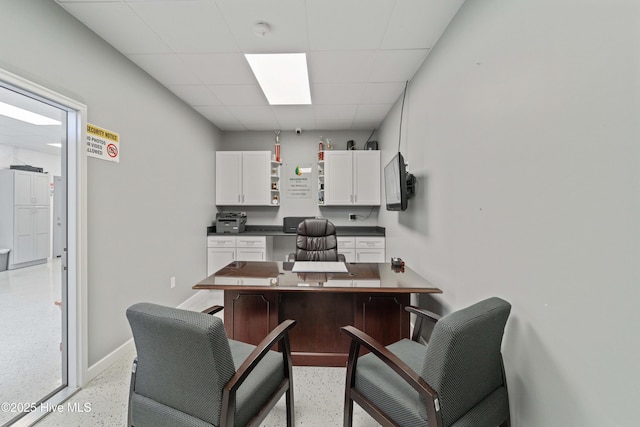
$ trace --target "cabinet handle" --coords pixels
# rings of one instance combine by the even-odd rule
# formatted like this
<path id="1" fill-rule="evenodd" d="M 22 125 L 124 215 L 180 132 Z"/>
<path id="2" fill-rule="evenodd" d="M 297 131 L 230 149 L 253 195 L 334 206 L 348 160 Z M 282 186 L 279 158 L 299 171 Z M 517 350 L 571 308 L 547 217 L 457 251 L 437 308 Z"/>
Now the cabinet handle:
<path id="1" fill-rule="evenodd" d="M 238 195 L 237 200 L 239 202 L 241 202 L 241 195 Z"/>

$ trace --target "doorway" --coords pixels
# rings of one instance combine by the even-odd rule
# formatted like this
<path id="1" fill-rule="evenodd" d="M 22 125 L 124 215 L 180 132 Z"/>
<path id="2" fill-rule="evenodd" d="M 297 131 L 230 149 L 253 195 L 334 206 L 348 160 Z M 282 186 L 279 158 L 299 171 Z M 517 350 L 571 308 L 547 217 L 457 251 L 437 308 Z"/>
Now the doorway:
<path id="1" fill-rule="evenodd" d="M 82 320 L 82 277 L 79 273 L 83 263 L 81 254 L 82 241 L 76 238 L 84 226 L 77 216 L 84 209 L 78 202 L 83 189 L 82 166 L 82 125 L 86 116 L 86 107 L 36 84 L 4 71 L 0 71 L 0 247 L 0 290 L 0 320 L 6 333 L 0 353 L 0 401 L 9 405 L 0 412 L 0 425 L 30 424 L 68 397 L 81 385 L 86 366 L 81 331 L 85 330 Z"/>

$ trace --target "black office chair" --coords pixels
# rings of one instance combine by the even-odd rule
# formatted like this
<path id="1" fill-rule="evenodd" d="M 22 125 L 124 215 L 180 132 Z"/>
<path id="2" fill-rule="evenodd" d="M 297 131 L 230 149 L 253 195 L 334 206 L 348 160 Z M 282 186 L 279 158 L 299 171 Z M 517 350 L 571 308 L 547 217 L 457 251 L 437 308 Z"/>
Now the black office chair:
<path id="1" fill-rule="evenodd" d="M 288 332 L 296 323 L 292 320 L 283 321 L 257 346 L 228 339 L 221 319 L 212 315 L 140 302 L 130 307 L 126 314 L 132 330 L 137 352 L 132 371 L 129 401 L 128 425 L 139 427 L 216 426 L 228 427 L 245 426 L 258 426 L 285 393 L 287 426 L 294 426 L 292 367 Z M 269 349 L 280 342 L 281 353 Z M 219 311 L 223 307 L 215 306 L 208 313 Z"/>
<path id="2" fill-rule="evenodd" d="M 325 219 L 306 219 L 298 225 L 296 241 L 296 252 L 289 255 L 287 260 L 291 262 L 296 261 L 340 261 L 345 262 L 345 256 L 338 253 L 336 232 L 336 228 L 332 223 Z"/>
<path id="3" fill-rule="evenodd" d="M 493 297 L 438 319 L 438 315 L 413 307 L 406 307 L 407 311 L 419 315 L 411 340 L 405 339 L 385 347 L 366 334 L 351 326 L 342 327 L 342 331 L 352 338 L 347 370 L 344 416 L 344 427 L 352 426 L 353 402 L 357 403 L 384 427 L 408 426 L 451 427 L 466 426 L 483 427 L 510 426 L 509 400 L 501 350 L 503 332 L 512 306 L 502 299 Z M 422 316 L 436 322 L 427 347 L 419 343 Z M 357 357 L 362 344 L 370 353 Z"/>

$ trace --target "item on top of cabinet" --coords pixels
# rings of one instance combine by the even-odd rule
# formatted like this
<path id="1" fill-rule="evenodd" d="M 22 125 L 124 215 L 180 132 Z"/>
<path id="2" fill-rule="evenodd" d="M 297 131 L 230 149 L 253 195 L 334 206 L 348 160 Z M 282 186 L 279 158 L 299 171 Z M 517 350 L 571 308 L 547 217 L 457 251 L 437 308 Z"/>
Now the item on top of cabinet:
<path id="1" fill-rule="evenodd" d="M 19 170 L 33 172 L 43 173 L 44 171 L 42 167 L 37 167 L 25 164 L 23 165 L 10 165 L 10 169 L 15 170 Z"/>
<path id="2" fill-rule="evenodd" d="M 276 162 L 280 162 L 281 161 L 280 154 L 280 130 L 276 130 L 275 133 L 275 160 Z"/>
<path id="3" fill-rule="evenodd" d="M 348 140 L 346 144 L 347 150 L 353 150 L 355 149 L 355 145 L 354 140 Z"/>
<path id="4" fill-rule="evenodd" d="M 364 146 L 364 149 L 367 150 L 378 150 L 378 141 L 367 141 Z"/>
<path id="5" fill-rule="evenodd" d="M 240 233 L 245 231 L 247 217 L 245 212 L 224 212 L 216 214 L 216 234 L 234 233 Z"/>

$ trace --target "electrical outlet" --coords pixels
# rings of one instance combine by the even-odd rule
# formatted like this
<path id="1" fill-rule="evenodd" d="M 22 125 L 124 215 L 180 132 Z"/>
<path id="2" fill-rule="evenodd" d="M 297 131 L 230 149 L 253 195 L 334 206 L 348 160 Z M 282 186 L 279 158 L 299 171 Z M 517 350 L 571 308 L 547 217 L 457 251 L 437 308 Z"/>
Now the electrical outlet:
<path id="1" fill-rule="evenodd" d="M 356 214 L 352 213 L 349 213 L 349 220 L 356 220 Z"/>
<path id="2" fill-rule="evenodd" d="M 171 288 L 175 288 L 176 284 L 175 276 L 172 276 L 170 279 L 170 286 Z"/>

